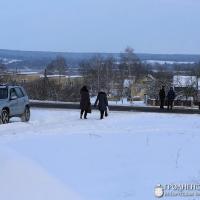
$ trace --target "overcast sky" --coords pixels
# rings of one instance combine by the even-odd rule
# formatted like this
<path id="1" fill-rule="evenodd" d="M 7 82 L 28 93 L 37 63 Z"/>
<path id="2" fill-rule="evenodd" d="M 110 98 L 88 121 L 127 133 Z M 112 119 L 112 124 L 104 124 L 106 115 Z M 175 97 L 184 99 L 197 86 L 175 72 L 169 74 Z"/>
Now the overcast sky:
<path id="1" fill-rule="evenodd" d="M 0 49 L 37 50 L 79 52 L 121 52 L 126 46 L 130 46 L 134 48 L 136 52 L 157 53 L 192 53 L 200 54 L 200 0 L 0 0 Z"/>

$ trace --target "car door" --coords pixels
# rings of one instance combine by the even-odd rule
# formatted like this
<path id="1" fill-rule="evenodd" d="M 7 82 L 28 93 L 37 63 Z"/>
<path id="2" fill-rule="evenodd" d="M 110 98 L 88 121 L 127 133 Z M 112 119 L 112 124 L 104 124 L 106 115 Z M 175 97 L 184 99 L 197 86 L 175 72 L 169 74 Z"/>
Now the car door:
<path id="1" fill-rule="evenodd" d="M 20 87 L 15 87 L 15 89 L 18 99 L 18 114 L 20 114 L 24 113 L 25 109 L 25 99 L 24 94 Z"/>
<path id="2" fill-rule="evenodd" d="M 10 91 L 10 98 L 9 102 L 10 101 L 9 103 L 10 107 L 9 105 L 10 111 L 10 115 L 13 116 L 18 115 L 19 111 L 18 101 L 17 92 L 16 94 L 15 88 L 11 88 Z"/>

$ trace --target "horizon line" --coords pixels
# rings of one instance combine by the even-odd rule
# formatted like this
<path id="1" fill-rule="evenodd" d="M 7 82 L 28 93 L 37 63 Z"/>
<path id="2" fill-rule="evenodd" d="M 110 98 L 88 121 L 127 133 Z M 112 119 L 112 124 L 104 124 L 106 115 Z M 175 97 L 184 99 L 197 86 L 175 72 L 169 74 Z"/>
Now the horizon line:
<path id="1" fill-rule="evenodd" d="M 80 54 L 120 54 L 125 52 L 102 52 L 82 51 L 84 52 L 78 51 L 60 51 L 44 50 L 30 50 L 14 49 L 3 49 L 5 48 L 1 49 L 0 47 L 0 51 L 13 51 L 26 52 L 30 52 L 47 53 L 72 53 L 77 54 L 75 53 Z M 199 54 L 195 53 L 152 53 L 136 52 L 134 49 L 134 53 L 137 54 L 142 54 L 159 55 L 187 55 L 196 56 L 200 56 L 200 52 Z"/>

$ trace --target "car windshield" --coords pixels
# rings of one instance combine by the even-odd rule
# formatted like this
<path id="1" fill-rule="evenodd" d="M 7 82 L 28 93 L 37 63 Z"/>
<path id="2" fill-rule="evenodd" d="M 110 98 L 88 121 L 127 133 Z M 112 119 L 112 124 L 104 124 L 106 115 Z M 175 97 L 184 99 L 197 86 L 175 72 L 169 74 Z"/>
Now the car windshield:
<path id="1" fill-rule="evenodd" d="M 6 88 L 0 88 L 0 99 L 6 99 L 8 96 L 8 89 Z"/>

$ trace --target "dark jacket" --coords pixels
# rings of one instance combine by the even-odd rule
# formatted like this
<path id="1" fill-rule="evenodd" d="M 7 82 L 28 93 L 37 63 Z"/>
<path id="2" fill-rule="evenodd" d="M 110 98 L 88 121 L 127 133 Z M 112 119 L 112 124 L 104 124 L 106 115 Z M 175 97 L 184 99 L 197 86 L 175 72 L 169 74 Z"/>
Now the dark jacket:
<path id="1" fill-rule="evenodd" d="M 165 99 L 166 96 L 165 91 L 164 89 L 161 89 L 159 93 L 159 98 L 161 99 Z"/>
<path id="2" fill-rule="evenodd" d="M 107 111 L 108 102 L 106 93 L 104 92 L 99 92 L 96 100 L 94 105 L 96 106 L 98 103 L 98 107 L 100 111 Z"/>
<path id="3" fill-rule="evenodd" d="M 175 98 L 175 93 L 173 89 L 170 89 L 167 95 L 167 99 L 170 101 L 173 101 Z"/>
<path id="4" fill-rule="evenodd" d="M 80 99 L 80 109 L 82 110 L 91 111 L 91 105 L 90 101 L 89 92 L 87 89 L 88 88 L 83 87 L 80 91 L 81 98 Z"/>

